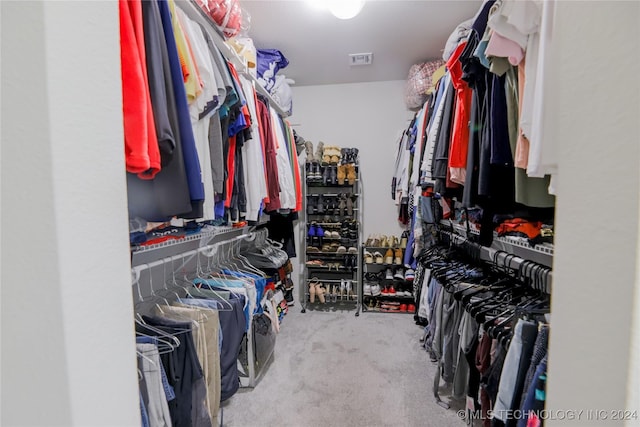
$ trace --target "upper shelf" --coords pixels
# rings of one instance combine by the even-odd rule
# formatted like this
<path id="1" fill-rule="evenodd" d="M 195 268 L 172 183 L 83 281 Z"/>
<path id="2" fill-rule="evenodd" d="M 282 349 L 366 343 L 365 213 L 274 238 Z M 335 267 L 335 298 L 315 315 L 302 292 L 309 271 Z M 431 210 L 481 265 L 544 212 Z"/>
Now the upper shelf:
<path id="1" fill-rule="evenodd" d="M 223 36 L 217 26 L 193 0 L 176 0 L 176 4 L 182 9 L 189 18 L 201 24 L 208 33 L 218 49 L 227 60 L 232 63 L 238 72 L 241 73 L 252 82 L 257 91 L 268 99 L 270 104 L 278 113 L 283 118 L 289 116 L 289 112 L 285 111 L 274 99 L 271 95 L 258 81 L 249 71 L 244 58 L 240 57 L 233 48 L 226 44 Z"/>
<path id="2" fill-rule="evenodd" d="M 494 238 L 491 247 L 494 250 L 499 250 L 514 254 L 524 259 L 530 260 L 549 267 L 552 267 L 554 249 L 552 244 L 539 244 L 532 247 L 525 241 L 527 239 L 509 236 L 498 236 L 494 232 Z M 449 220 L 442 220 L 441 223 L 444 227 L 453 228 L 456 234 L 467 237 L 467 231 L 465 226 L 453 222 Z M 473 235 L 477 235 L 480 233 L 472 228 L 469 232 Z"/>

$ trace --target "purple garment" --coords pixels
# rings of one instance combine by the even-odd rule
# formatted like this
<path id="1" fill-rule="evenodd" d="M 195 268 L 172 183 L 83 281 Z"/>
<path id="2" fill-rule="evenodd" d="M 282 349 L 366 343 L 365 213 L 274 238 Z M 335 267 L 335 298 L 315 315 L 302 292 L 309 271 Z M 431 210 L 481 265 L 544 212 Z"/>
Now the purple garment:
<path id="1" fill-rule="evenodd" d="M 257 72 L 259 80 L 263 87 L 270 91 L 275 86 L 275 76 L 279 70 L 286 67 L 289 63 L 289 62 L 282 52 L 276 49 L 257 49 Z"/>

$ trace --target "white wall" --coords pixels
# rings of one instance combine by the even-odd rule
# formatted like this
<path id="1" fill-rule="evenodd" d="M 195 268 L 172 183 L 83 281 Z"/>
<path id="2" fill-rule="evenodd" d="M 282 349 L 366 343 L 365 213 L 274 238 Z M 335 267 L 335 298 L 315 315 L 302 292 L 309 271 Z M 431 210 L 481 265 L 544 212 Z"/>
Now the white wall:
<path id="1" fill-rule="evenodd" d="M 407 110 L 404 104 L 404 81 L 388 81 L 384 82 L 293 87 L 293 114 L 290 120 L 297 132 L 306 139 L 314 142 L 314 152 L 318 142 L 322 140 L 325 144 L 346 147 L 357 147 L 360 151 L 360 164 L 364 193 L 364 238 L 373 233 L 401 235 L 402 230 L 397 221 L 397 208 L 391 198 L 391 181 L 395 161 L 398 138 L 400 134 L 408 125 L 413 113 Z"/>
<path id="2" fill-rule="evenodd" d="M 2 359 L 2 425 L 121 426 L 140 425 L 129 262 L 121 102 L 118 2 L 5 1 L 1 2 L 2 84 Z"/>
<path id="3" fill-rule="evenodd" d="M 638 121 L 640 117 L 640 84 L 637 77 L 640 61 L 637 53 L 640 48 L 640 4 L 636 2 L 570 2 L 558 1 L 554 39 L 561 59 L 553 64 L 557 90 L 549 104 L 557 119 L 550 133 L 559 146 L 559 181 L 557 189 L 556 233 L 548 385 L 548 409 L 622 410 L 627 403 L 628 385 L 637 389 L 639 378 L 629 378 L 631 359 L 637 364 L 639 354 L 630 345 L 632 316 L 640 307 L 633 306 L 636 277 L 638 241 L 640 145 L 638 139 Z M 547 425 L 560 426 L 571 424 L 566 420 L 557 420 Z M 620 425 L 610 419 L 594 425 Z M 589 425 L 583 418 L 579 424 Z"/>

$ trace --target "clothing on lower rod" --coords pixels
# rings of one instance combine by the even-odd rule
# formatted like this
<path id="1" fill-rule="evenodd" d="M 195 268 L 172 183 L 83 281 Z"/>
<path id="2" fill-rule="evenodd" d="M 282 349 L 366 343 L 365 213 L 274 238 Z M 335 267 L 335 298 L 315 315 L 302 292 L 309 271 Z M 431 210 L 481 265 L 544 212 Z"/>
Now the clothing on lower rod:
<path id="1" fill-rule="evenodd" d="M 494 418 L 505 422 L 505 426 L 515 426 L 517 420 L 510 416 L 513 410 L 519 409 L 520 399 L 523 385 L 530 363 L 537 332 L 537 325 L 535 322 L 519 319 L 516 324 L 512 340 L 509 347 L 500 379 L 498 395 L 493 410 Z"/>
<path id="2" fill-rule="evenodd" d="M 202 369 L 198 360 L 193 339 L 191 322 L 177 322 L 163 318 L 143 316 L 144 322 L 153 327 L 169 334 L 176 334 L 179 338 L 179 343 L 174 350 L 161 355 L 160 357 L 170 383 L 174 389 L 176 398 L 169 403 L 169 409 L 173 423 L 173 427 L 210 426 L 211 420 L 208 411 L 206 399 L 206 390 Z M 148 335 L 156 335 L 154 331 L 141 325 L 136 326 L 144 333 Z"/>
<path id="3" fill-rule="evenodd" d="M 159 355 L 157 345 L 150 343 L 137 343 L 136 347 L 139 354 L 138 359 L 138 368 L 143 375 L 139 382 L 140 386 L 141 404 L 146 411 L 149 426 L 161 426 L 171 427 L 172 422 L 169 410 L 168 403 L 163 384 L 161 372 L 162 366 Z"/>

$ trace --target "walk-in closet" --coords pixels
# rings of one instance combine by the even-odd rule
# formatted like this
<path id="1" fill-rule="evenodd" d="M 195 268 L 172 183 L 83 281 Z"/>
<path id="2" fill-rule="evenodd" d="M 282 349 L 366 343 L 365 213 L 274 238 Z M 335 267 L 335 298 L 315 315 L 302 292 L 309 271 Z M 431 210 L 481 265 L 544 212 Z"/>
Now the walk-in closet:
<path id="1" fill-rule="evenodd" d="M 0 1 L 2 129 L 1 174 L 1 426 L 243 426 L 405 426 L 410 427 L 640 426 L 640 146 L 636 130 L 640 114 L 640 59 L 640 3 L 627 1 L 497 0 L 339 1 L 199 0 L 21 1 Z"/>

